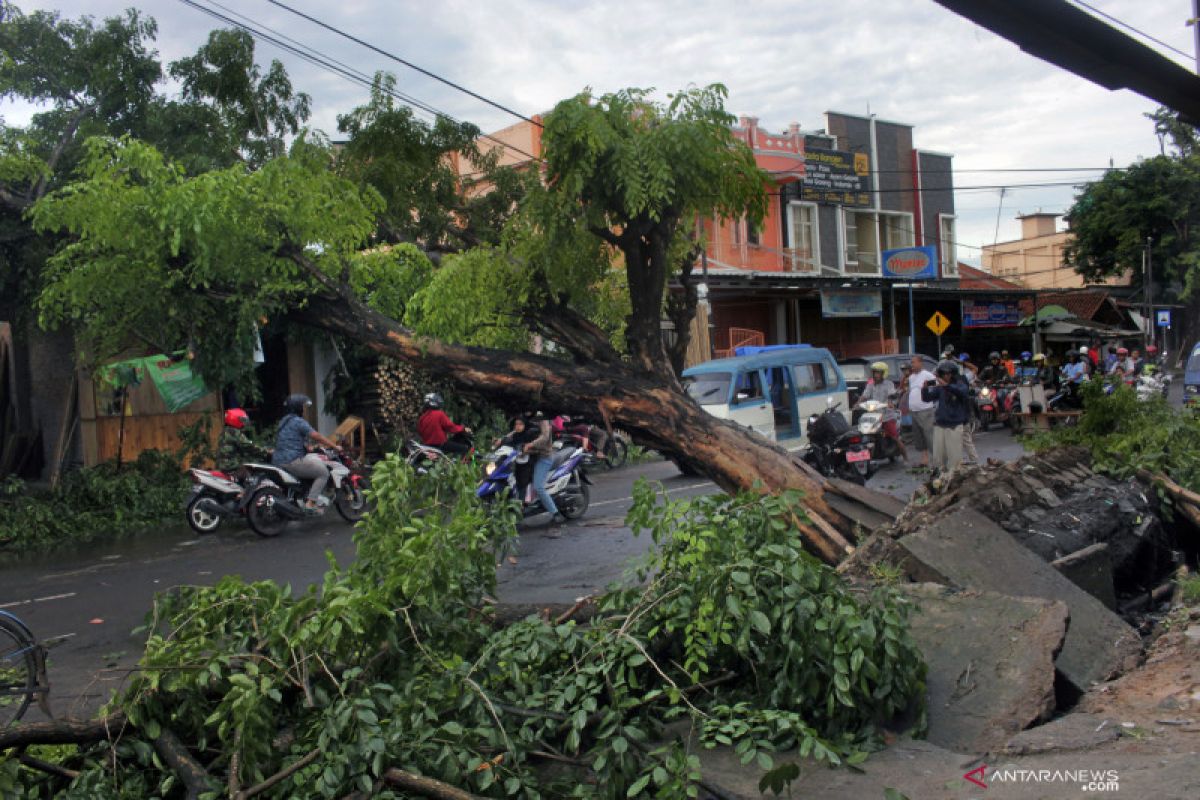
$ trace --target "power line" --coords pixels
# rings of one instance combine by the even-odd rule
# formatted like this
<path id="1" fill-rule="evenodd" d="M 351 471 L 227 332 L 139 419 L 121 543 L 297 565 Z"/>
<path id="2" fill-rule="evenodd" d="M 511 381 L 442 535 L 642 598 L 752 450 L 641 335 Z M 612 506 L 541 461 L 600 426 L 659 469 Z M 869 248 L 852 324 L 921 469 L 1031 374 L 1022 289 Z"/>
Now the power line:
<path id="1" fill-rule="evenodd" d="M 276 0 L 267 0 L 272 4 L 355 43 L 444 84 L 499 110 L 539 127 L 543 126 L 533 119 L 437 74 L 410 62 L 307 14 Z"/>
<path id="2" fill-rule="evenodd" d="M 1159 45 L 1177 54 L 1182 56 L 1190 61 L 1194 59 L 1194 54 L 1189 54 L 1129 24 L 1116 17 L 1109 14 L 1093 6 L 1083 0 L 1073 0 L 1077 5 L 1081 6 L 1118 25 L 1141 36 L 1146 39 Z"/>
<path id="3" fill-rule="evenodd" d="M 374 86 L 373 77 L 320 52 L 213 0 L 206 0 L 211 4 L 239 17 L 248 22 L 241 22 L 193 0 L 178 0 L 183 4 L 208 15 L 219 21 L 248 33 L 253 37 L 271 44 L 319 68 L 369 88 Z M 382 88 L 385 93 L 407 105 L 430 114 L 435 118 L 441 117 L 462 125 L 462 121 L 447 113 L 402 92 L 392 89 Z M 481 137 L 529 159 L 537 161 L 541 159 L 511 144 L 485 133 L 480 133 Z"/>

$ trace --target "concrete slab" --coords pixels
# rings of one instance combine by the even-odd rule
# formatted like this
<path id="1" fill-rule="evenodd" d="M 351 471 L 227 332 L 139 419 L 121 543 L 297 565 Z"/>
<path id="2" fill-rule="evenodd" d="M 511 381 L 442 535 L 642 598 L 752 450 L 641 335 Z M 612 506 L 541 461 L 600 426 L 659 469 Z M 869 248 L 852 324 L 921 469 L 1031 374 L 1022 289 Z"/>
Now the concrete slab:
<path id="1" fill-rule="evenodd" d="M 1056 667 L 1066 680 L 1080 692 L 1133 666 L 1140 652 L 1141 640 L 1132 628 L 1095 598 L 1077 586 L 1011 536 L 1008 532 L 973 509 L 960 505 L 946 511 L 921 529 L 902 538 L 898 543 L 914 559 L 946 578 L 945 583 L 963 588 L 991 591 L 1023 597 L 1037 597 L 1064 602 L 1069 610 L 1070 624 L 1062 650 L 1056 660 Z"/>
<path id="2" fill-rule="evenodd" d="M 929 667 L 927 687 L 928 740 L 947 749 L 971 754 L 996 750 L 1029 725 L 1049 718 L 1055 707 L 1055 655 L 1059 652 L 1067 632 L 1068 612 L 1062 601 L 1015 597 L 992 592 L 957 590 L 932 584 L 918 584 L 901 587 L 919 611 L 911 619 L 911 632 Z"/>
<path id="3" fill-rule="evenodd" d="M 1111 560 L 1108 545 L 1102 541 L 1094 544 L 1051 562 L 1051 565 L 1074 583 L 1103 602 L 1106 607 L 1115 611 L 1117 606 Z"/>
<path id="4" fill-rule="evenodd" d="M 1018 733 L 995 753 L 1006 755 L 1022 755 L 1040 753 L 1087 750 L 1118 738 L 1122 729 L 1120 722 L 1097 715 L 1081 712 L 1074 712 L 1045 724 Z"/>

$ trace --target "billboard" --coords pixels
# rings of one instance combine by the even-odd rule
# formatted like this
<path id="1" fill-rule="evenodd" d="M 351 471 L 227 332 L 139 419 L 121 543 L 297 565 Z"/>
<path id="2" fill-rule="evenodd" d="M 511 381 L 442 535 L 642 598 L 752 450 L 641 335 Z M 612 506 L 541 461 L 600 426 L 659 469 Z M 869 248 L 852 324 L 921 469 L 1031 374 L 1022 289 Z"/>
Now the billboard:
<path id="1" fill-rule="evenodd" d="M 1014 300 L 963 299 L 962 304 L 962 321 L 964 329 L 1015 327 L 1019 325 L 1021 317 L 1018 301 Z"/>
<path id="2" fill-rule="evenodd" d="M 883 262 L 883 274 L 884 278 L 919 279 L 937 279 L 937 254 L 935 246 L 921 246 L 884 250 L 882 254 Z"/>
<path id="3" fill-rule="evenodd" d="M 869 178 L 870 160 L 866 154 L 813 148 L 806 148 L 804 155 L 805 172 L 800 182 L 800 200 L 858 207 L 870 207 L 872 203 Z"/>
<path id="4" fill-rule="evenodd" d="M 882 313 L 882 294 L 877 291 L 854 291 L 822 290 L 820 293 L 822 314 L 822 318 L 869 317 L 880 317 Z"/>

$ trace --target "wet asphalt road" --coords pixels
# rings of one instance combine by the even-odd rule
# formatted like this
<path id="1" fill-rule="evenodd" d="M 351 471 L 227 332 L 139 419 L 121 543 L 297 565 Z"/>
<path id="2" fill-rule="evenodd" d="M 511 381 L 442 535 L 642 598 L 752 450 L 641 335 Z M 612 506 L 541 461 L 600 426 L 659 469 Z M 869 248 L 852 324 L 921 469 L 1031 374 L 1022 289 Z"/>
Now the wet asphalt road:
<path id="1" fill-rule="evenodd" d="M 214 583 L 227 574 L 250 580 L 271 579 L 299 590 L 322 580 L 329 552 L 343 565 L 355 558 L 351 526 L 332 513 L 318 521 L 293 525 L 277 539 L 261 539 L 243 525 L 225 525 L 215 534 L 198 538 L 185 524 L 110 543 L 85 547 L 69 553 L 0 565 L 0 606 L 19 615 L 50 648 L 49 668 L 55 716 L 92 714 L 119 687 L 140 655 L 143 639 L 130 633 L 142 623 L 156 593 L 180 585 Z M 565 603 L 599 591 L 622 576 L 652 546 L 648 534 L 636 536 L 623 525 L 634 481 L 642 476 L 659 483 L 674 499 L 717 491 L 710 481 L 680 475 L 671 463 L 659 461 L 595 475 L 591 506 L 584 518 L 558 529 L 549 528 L 545 514 L 522 523 L 516 564 L 503 563 L 497 570 L 497 594 L 503 603 Z M 867 484 L 907 500 L 922 477 L 898 465 L 883 468 Z M 1021 446 L 1003 429 L 978 436 L 980 457 L 1010 460 L 1022 454 Z M 28 719 L 38 719 L 41 713 L 31 709 Z"/>

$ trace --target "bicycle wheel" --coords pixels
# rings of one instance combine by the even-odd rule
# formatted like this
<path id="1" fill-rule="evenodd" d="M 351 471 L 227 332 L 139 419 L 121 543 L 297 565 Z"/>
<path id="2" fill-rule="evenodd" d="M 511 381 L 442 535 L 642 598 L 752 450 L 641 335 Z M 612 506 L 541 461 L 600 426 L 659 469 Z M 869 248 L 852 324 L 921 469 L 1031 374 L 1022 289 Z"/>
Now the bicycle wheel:
<path id="1" fill-rule="evenodd" d="M 22 629 L 0 616 L 0 728 L 5 728 L 15 723 L 23 716 L 35 694 L 37 687 L 37 669 L 36 644 Z"/>

